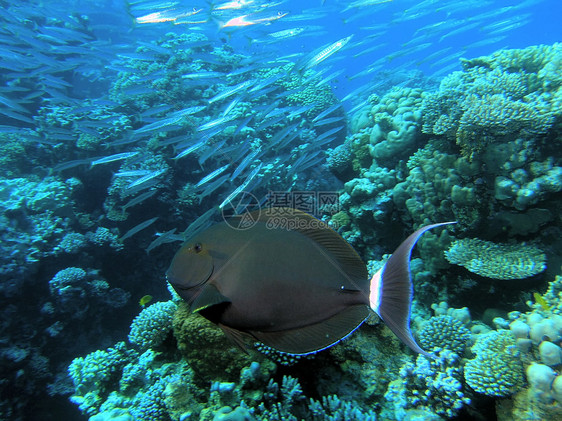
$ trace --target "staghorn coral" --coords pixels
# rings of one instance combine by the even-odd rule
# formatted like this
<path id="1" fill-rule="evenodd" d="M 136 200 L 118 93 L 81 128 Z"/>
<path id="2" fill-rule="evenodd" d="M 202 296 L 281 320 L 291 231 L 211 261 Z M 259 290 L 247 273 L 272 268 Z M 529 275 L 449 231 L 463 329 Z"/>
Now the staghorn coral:
<path id="1" fill-rule="evenodd" d="M 312 399 L 310 400 L 309 409 L 311 413 L 311 420 L 316 421 L 334 421 L 338 420 L 355 421 L 376 421 L 376 415 L 375 411 L 371 410 L 364 411 L 357 406 L 354 402 L 349 402 L 343 401 L 335 395 L 321 397 L 322 398 L 321 402 Z"/>
<path id="2" fill-rule="evenodd" d="M 447 260 L 451 263 L 463 266 L 471 272 L 488 278 L 508 280 L 525 278 L 536 275 L 546 269 L 546 256 L 539 248 L 524 243 L 520 244 L 500 244 L 473 238 L 464 238 L 466 239 L 455 240 L 444 253 Z"/>
<path id="3" fill-rule="evenodd" d="M 516 392 L 525 385 L 525 379 L 521 357 L 513 335 L 510 330 L 500 330 L 482 334 L 471 349 L 476 353 L 476 357 L 465 364 L 464 371 L 465 380 L 470 387 L 478 392 L 489 396 L 502 397 L 509 396 Z"/>

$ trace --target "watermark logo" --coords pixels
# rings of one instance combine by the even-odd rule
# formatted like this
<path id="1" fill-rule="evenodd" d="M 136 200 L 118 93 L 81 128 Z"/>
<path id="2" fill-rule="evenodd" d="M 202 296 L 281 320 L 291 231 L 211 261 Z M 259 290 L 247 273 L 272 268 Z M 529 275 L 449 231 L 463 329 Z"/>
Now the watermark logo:
<path id="1" fill-rule="evenodd" d="M 242 191 L 231 199 L 222 209 L 222 216 L 224 221 L 232 228 L 238 230 L 246 230 L 251 228 L 258 222 L 261 212 L 260 203 L 257 197 L 248 192 Z"/>
<path id="2" fill-rule="evenodd" d="M 264 205 L 261 207 L 266 210 L 279 211 L 278 208 L 288 208 L 295 209 L 316 216 L 324 214 L 332 215 L 339 212 L 339 193 L 331 191 L 268 191 Z"/>
<path id="3" fill-rule="evenodd" d="M 339 193 L 324 191 L 320 192 L 312 191 L 271 191 L 260 201 L 256 196 L 247 192 L 242 192 L 237 195 L 224 206 L 222 210 L 223 219 L 233 228 L 239 230 L 251 229 L 261 218 L 269 229 L 303 230 L 328 228 L 327 224 L 321 220 L 303 217 L 300 211 L 316 217 L 322 215 L 330 217 L 339 212 Z"/>

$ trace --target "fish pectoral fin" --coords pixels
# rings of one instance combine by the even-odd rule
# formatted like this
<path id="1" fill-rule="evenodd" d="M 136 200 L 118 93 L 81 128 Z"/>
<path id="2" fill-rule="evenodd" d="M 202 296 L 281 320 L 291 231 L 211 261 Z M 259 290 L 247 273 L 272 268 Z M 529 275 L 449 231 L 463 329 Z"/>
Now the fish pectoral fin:
<path id="1" fill-rule="evenodd" d="M 247 346 L 245 340 L 252 337 L 248 334 L 233 328 L 224 325 L 220 323 L 218 325 L 224 333 L 227 338 L 237 346 L 244 352 L 248 354 Z"/>
<path id="2" fill-rule="evenodd" d="M 191 312 L 198 312 L 207 308 L 218 304 L 231 302 L 230 300 L 219 292 L 212 284 L 207 284 L 202 288 L 200 292 L 191 304 Z"/>
<path id="3" fill-rule="evenodd" d="M 251 335 L 266 345 L 279 351 L 299 355 L 308 354 L 323 350 L 334 345 L 346 337 L 353 332 L 369 317 L 370 311 L 368 307 L 364 305 L 356 305 L 345 309 L 339 313 L 324 321 L 312 325 L 281 331 L 272 332 L 250 331 Z"/>

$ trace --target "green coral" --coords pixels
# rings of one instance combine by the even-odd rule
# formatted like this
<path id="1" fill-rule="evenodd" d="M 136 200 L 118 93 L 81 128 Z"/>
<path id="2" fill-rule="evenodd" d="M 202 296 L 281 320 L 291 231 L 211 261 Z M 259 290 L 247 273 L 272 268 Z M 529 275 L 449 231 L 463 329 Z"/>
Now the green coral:
<path id="1" fill-rule="evenodd" d="M 479 205 L 476 187 L 472 179 L 478 168 L 477 164 L 468 162 L 466 158 L 437 150 L 432 144 L 428 144 L 421 150 L 415 153 L 408 162 L 410 169 L 409 174 L 403 182 L 397 184 L 393 191 L 393 200 L 398 209 L 406 209 L 411 218 L 418 224 L 423 224 L 429 221 L 442 220 L 454 220 L 475 219 L 465 217 L 463 213 L 469 213 Z"/>
<path id="2" fill-rule="evenodd" d="M 172 327 L 172 319 L 177 306 L 172 300 L 165 302 L 157 302 L 142 310 L 140 314 L 136 316 L 131 325 L 129 336 L 129 341 L 144 350 L 159 346 L 166 338 Z"/>
<path id="3" fill-rule="evenodd" d="M 349 215 L 344 211 L 339 211 L 341 212 L 338 212 L 332 216 L 329 222 L 330 227 L 331 227 L 336 230 L 346 227 L 351 223 L 351 219 Z"/>
<path id="4" fill-rule="evenodd" d="M 467 384 L 477 392 L 494 397 L 503 397 L 510 396 L 524 386 L 525 380 L 522 361 L 520 357 L 520 352 L 516 344 L 514 336 L 509 330 L 498 330 L 481 335 L 471 350 L 476 353 L 476 357 L 465 364 L 464 375 Z"/>
<path id="5" fill-rule="evenodd" d="M 444 253 L 447 260 L 451 263 L 463 266 L 471 272 L 489 278 L 506 280 L 513 279 L 521 279 L 536 275 L 546 269 L 546 256 L 538 247 L 522 243 L 504 244 L 487 241 L 475 238 L 464 238 L 466 239 L 455 240 Z"/>
<path id="6" fill-rule="evenodd" d="M 209 380 L 234 381 L 238 378 L 242 368 L 249 365 L 253 361 L 263 361 L 261 354 L 249 350 L 248 354 L 242 352 L 228 340 L 220 328 L 197 313 L 191 313 L 186 303 L 181 302 L 173 318 L 173 332 L 178 344 L 178 349 L 183 353 L 190 364 L 202 379 Z"/>
<path id="7" fill-rule="evenodd" d="M 448 349 L 460 355 L 462 355 L 467 344 L 471 339 L 470 331 L 458 320 L 453 317 L 446 315 L 434 317 L 428 320 L 418 335 L 419 344 L 426 350 L 432 350 L 436 348 Z"/>

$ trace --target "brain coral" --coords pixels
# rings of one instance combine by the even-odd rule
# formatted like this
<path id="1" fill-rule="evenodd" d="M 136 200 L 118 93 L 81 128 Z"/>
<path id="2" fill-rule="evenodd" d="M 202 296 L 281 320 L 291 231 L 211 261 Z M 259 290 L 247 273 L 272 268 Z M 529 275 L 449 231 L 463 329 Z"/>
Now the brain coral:
<path id="1" fill-rule="evenodd" d="M 504 280 L 513 279 L 523 279 L 538 274 L 546 269 L 546 256 L 539 248 L 524 243 L 518 244 L 500 244 L 474 238 L 467 238 L 454 241 L 445 253 L 446 259 L 451 263 L 463 266 L 469 271 L 485 277 Z"/>
<path id="2" fill-rule="evenodd" d="M 525 384 L 523 366 L 514 337 L 509 330 L 502 330 L 491 332 L 481 335 L 472 349 L 476 353 L 476 357 L 465 364 L 464 375 L 467 384 L 476 391 L 489 396 L 504 397 L 513 394 Z"/>
<path id="3" fill-rule="evenodd" d="M 140 314 L 136 316 L 131 325 L 129 336 L 129 341 L 144 350 L 158 346 L 164 341 L 168 334 L 172 329 L 172 319 L 177 306 L 172 300 L 165 302 L 158 302 L 142 310 Z"/>
<path id="4" fill-rule="evenodd" d="M 419 333 L 418 339 L 421 346 L 426 350 L 431 350 L 435 348 L 441 348 L 448 349 L 458 354 L 462 354 L 467 344 L 471 337 L 470 332 L 459 320 L 447 315 L 432 317 L 424 326 Z"/>

